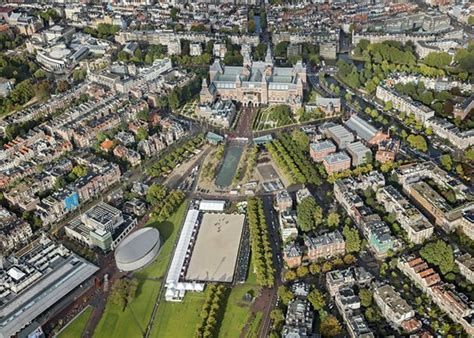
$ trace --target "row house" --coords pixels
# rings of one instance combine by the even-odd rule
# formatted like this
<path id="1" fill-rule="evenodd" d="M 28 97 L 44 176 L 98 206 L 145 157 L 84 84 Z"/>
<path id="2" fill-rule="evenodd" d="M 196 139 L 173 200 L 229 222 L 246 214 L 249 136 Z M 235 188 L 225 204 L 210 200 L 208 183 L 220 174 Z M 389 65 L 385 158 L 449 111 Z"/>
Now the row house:
<path id="1" fill-rule="evenodd" d="M 278 217 L 279 217 L 280 232 L 283 243 L 290 239 L 294 239 L 298 236 L 297 219 L 296 210 L 285 210 L 287 211 L 280 212 Z"/>
<path id="2" fill-rule="evenodd" d="M 399 269 L 413 280 L 423 291 L 427 293 L 440 308 L 447 313 L 452 320 L 462 325 L 468 335 L 474 335 L 474 327 L 470 319 L 474 311 L 469 298 L 465 295 L 456 291 L 454 285 L 441 282 L 440 276 L 419 257 L 406 256 L 399 259 L 397 265 Z"/>
<path id="3" fill-rule="evenodd" d="M 39 203 L 39 199 L 35 196 L 36 190 L 31 186 L 25 184 L 21 184 L 8 191 L 4 192 L 4 197 L 11 205 L 15 206 L 24 211 L 32 211 L 37 207 L 35 206 Z"/>
<path id="4" fill-rule="evenodd" d="M 32 230 L 29 224 L 24 221 L 20 219 L 13 213 L 3 207 L 0 207 L 0 254 L 3 255 L 17 246 L 26 243 L 32 235 Z"/>
<path id="5" fill-rule="evenodd" d="M 336 291 L 335 296 L 335 303 L 346 324 L 348 332 L 351 338 L 370 338 L 375 337 L 364 318 L 361 314 L 360 307 L 361 306 L 359 297 L 355 293 L 353 287 L 343 287 Z"/>
<path id="6" fill-rule="evenodd" d="M 351 287 L 355 286 L 362 287 L 368 287 L 373 279 L 373 277 L 365 268 L 360 266 L 361 267 L 349 267 L 345 269 L 337 270 L 332 270 L 326 274 L 326 287 L 331 297 L 334 297 L 337 291 L 342 288 L 347 287 Z"/>
<path id="7" fill-rule="evenodd" d="M 447 120 L 440 118 L 432 118 L 426 122 L 426 127 L 431 128 L 434 134 L 438 136 L 443 139 L 447 140 L 456 147 L 460 149 L 466 149 L 473 145 L 474 145 L 474 130 L 471 129 L 466 131 L 462 131 L 451 122 Z"/>
<path id="8" fill-rule="evenodd" d="M 24 178 L 29 176 L 35 173 L 35 165 L 29 162 L 26 162 L 15 167 L 4 171 L 0 171 L 0 189 L 4 190 L 5 188 L 9 187 L 12 183 L 17 182 Z"/>
<path id="9" fill-rule="evenodd" d="M 45 226 L 53 223 L 63 218 L 65 215 L 74 210 L 79 206 L 79 196 L 77 192 L 69 189 L 65 188 L 41 200 L 41 201 L 37 206 L 35 212 L 40 218 Z"/>
<path id="10" fill-rule="evenodd" d="M 456 264 L 458 265 L 460 272 L 470 283 L 474 283 L 474 258 L 468 253 L 466 253 L 456 258 Z"/>
<path id="11" fill-rule="evenodd" d="M 362 231 L 377 256 L 381 258 L 385 257 L 389 251 L 394 249 L 400 246 L 400 242 L 393 237 L 390 229 L 386 223 L 382 221 L 379 215 L 374 213 L 369 207 L 365 206 L 362 198 L 358 195 L 357 191 L 361 186 L 353 178 L 346 178 L 335 182 L 334 187 L 334 195 L 339 204 L 341 204 L 348 214 Z"/>
<path id="12" fill-rule="evenodd" d="M 139 153 L 133 150 L 127 148 L 123 146 L 119 145 L 119 146 L 115 147 L 113 151 L 114 156 L 125 160 L 130 163 L 131 166 L 136 166 L 140 164 L 141 162 L 141 157 Z"/>
<path id="13" fill-rule="evenodd" d="M 392 85 L 389 80 L 387 83 L 383 83 L 378 85 L 376 91 L 376 97 L 384 102 L 392 102 L 393 107 L 399 111 L 404 112 L 408 114 L 412 114 L 417 120 L 424 124 L 431 118 L 435 115 L 433 110 L 426 106 L 420 103 L 413 100 L 409 96 L 404 96 L 396 92 L 391 86 Z"/>
<path id="14" fill-rule="evenodd" d="M 285 319 L 285 324 L 283 330 L 285 332 L 292 331 L 296 329 L 300 332 L 304 332 L 304 336 L 306 336 L 312 332 L 313 323 L 314 317 L 314 313 L 308 300 L 300 298 L 295 298 L 288 303 L 287 311 Z"/>
<path id="15" fill-rule="evenodd" d="M 378 190 L 376 194 L 377 201 L 382 204 L 388 213 L 394 213 L 400 225 L 406 232 L 410 241 L 416 244 L 421 244 L 433 234 L 434 227 L 418 209 L 394 187 L 390 185 Z"/>
<path id="16" fill-rule="evenodd" d="M 313 237 L 305 236 L 304 241 L 305 245 L 307 249 L 307 256 L 310 261 L 316 261 L 321 259 L 325 259 L 336 256 L 344 255 L 345 251 L 345 243 L 344 239 L 342 235 L 339 231 L 333 231 L 335 232 L 327 233 L 317 237 Z"/>
<path id="17" fill-rule="evenodd" d="M 166 146 L 165 142 L 164 142 L 159 134 L 155 134 L 150 136 L 149 135 L 148 139 L 140 141 L 138 144 L 138 148 L 137 149 L 146 156 L 149 157 L 159 152 L 165 148 Z"/>
<path id="18" fill-rule="evenodd" d="M 285 245 L 285 246 L 283 250 L 283 258 L 288 268 L 292 269 L 301 266 L 302 262 L 303 252 L 301 249 L 299 245 L 298 245 L 294 242 L 290 242 Z"/>
<path id="19" fill-rule="evenodd" d="M 394 324 L 394 326 L 402 328 L 404 332 L 411 332 L 420 329 L 422 325 L 420 321 L 415 318 L 415 313 L 412 307 L 400 295 L 391 285 L 387 284 L 374 287 L 373 298 L 380 309 L 382 314 L 389 322 Z"/>
<path id="20" fill-rule="evenodd" d="M 461 226 L 464 220 L 463 216 L 467 213 L 474 211 L 474 202 L 468 201 L 456 207 L 454 207 L 446 201 L 447 200 L 434 189 L 430 185 L 423 181 L 413 183 L 404 185 L 404 191 L 424 210 L 429 214 L 436 224 L 442 227 L 445 231 L 450 232 L 454 231 L 456 228 Z"/>
<path id="21" fill-rule="evenodd" d="M 92 172 L 80 178 L 75 182 L 73 184 L 74 188 L 78 195 L 80 203 L 89 200 L 93 198 L 108 187 L 113 184 L 109 179 L 110 175 L 102 175 L 98 173 Z M 118 180 L 115 177 L 114 181 Z"/>

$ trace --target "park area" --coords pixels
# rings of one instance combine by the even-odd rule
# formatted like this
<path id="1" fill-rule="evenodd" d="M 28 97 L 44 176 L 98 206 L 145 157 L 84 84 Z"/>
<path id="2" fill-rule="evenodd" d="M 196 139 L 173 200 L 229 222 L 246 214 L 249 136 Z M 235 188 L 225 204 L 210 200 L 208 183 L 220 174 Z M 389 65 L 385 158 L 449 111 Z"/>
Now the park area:
<path id="1" fill-rule="evenodd" d="M 255 131 L 259 131 L 276 128 L 288 125 L 294 123 L 293 115 L 289 106 L 285 105 L 275 105 L 260 109 L 254 122 L 253 128 Z"/>
<path id="2" fill-rule="evenodd" d="M 107 303 L 105 311 L 94 333 L 94 337 L 99 338 L 112 337 L 119 338 L 143 336 L 152 315 L 154 305 L 158 297 L 173 252 L 173 248 L 178 236 L 180 227 L 187 210 L 187 203 L 183 203 L 175 214 L 166 221 L 158 223 L 151 220 L 147 225 L 155 227 L 159 230 L 162 237 L 163 245 L 156 261 L 144 269 L 133 275 L 140 283 L 135 297 L 124 310 L 110 301 Z M 246 336 L 256 336 L 263 314 L 261 310 L 254 310 L 255 304 L 252 300 L 258 296 L 261 288 L 257 284 L 251 263 L 246 283 L 226 289 L 225 296 L 222 300 L 217 326 L 218 337 L 238 337 L 242 332 Z M 192 337 L 200 320 L 200 314 L 208 292 L 206 287 L 206 292 L 200 293 L 188 292 L 181 303 L 166 302 L 161 297 L 152 327 L 150 336 L 158 338 L 167 337 Z"/>
<path id="3" fill-rule="evenodd" d="M 93 309 L 91 306 L 88 306 L 56 336 L 59 338 L 74 338 L 81 337 L 85 329 L 89 319 L 92 313 Z"/>
<path id="4" fill-rule="evenodd" d="M 174 244 L 176 241 L 182 222 L 187 210 L 187 203 L 183 203 L 176 212 L 167 220 L 160 223 L 152 220 L 146 225 L 156 227 L 160 232 L 162 243 L 162 247 L 156 261 L 144 269 L 134 274 L 134 278 L 138 280 L 139 284 L 135 298 L 124 310 L 110 301 L 107 303 L 105 311 L 95 331 L 94 336 L 98 338 L 113 337 L 117 338 L 126 337 L 137 337 L 142 336 L 150 320 L 155 302 L 160 292 L 162 281 L 165 277 L 169 262 L 172 256 Z"/>
<path id="5" fill-rule="evenodd" d="M 254 311 L 253 308 L 255 304 L 245 296 L 248 295 L 253 298 L 257 297 L 261 289 L 256 282 L 256 278 L 251 264 L 249 271 L 249 275 L 245 283 L 226 289 L 220 308 L 216 326 L 217 337 L 238 337 L 242 334 L 246 337 L 256 337 L 263 315 L 262 311 Z M 159 306 L 158 310 L 152 330 L 151 337 L 157 338 L 178 337 L 193 337 L 200 319 L 200 314 L 208 292 L 209 292 L 207 287 L 204 293 L 196 293 L 188 292 L 182 302 L 178 303 L 174 303 L 162 301 Z"/>

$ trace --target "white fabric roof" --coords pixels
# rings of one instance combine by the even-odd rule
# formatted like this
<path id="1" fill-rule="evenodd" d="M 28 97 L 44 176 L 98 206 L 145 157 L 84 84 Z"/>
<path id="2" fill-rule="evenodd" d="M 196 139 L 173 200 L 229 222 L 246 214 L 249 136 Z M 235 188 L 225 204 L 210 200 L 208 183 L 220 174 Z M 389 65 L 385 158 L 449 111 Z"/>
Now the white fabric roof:
<path id="1" fill-rule="evenodd" d="M 186 257 L 186 253 L 190 243 L 191 237 L 199 215 L 199 210 L 192 209 L 188 211 L 187 215 L 182 228 L 180 237 L 177 244 L 171 264 L 168 273 L 166 281 L 167 286 L 177 283 L 180 277 L 181 270 L 184 263 Z"/>
<path id="2" fill-rule="evenodd" d="M 224 211 L 225 205 L 225 201 L 223 200 L 201 200 L 199 207 L 199 210 L 204 211 L 215 211 L 220 212 Z"/>

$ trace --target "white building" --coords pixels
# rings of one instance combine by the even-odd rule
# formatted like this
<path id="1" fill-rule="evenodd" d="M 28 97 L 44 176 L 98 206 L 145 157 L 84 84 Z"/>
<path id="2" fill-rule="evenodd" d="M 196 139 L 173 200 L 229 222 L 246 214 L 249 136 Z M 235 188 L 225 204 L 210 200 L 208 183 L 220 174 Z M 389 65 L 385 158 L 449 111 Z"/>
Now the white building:
<path id="1" fill-rule="evenodd" d="M 137 223 L 137 220 L 127 215 L 125 215 L 119 210 L 105 203 L 101 202 L 75 219 L 65 226 L 65 231 L 68 236 L 77 240 L 91 247 L 97 246 L 105 251 L 113 249 L 130 233 Z"/>

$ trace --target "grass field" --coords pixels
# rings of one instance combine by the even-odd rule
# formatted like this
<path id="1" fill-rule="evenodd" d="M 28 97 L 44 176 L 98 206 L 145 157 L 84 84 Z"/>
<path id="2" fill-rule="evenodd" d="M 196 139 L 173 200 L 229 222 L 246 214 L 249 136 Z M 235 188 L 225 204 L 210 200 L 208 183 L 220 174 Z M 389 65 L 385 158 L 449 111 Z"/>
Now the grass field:
<path id="1" fill-rule="evenodd" d="M 224 298 L 222 315 L 218 319 L 218 337 L 239 337 L 245 326 L 248 326 L 247 337 L 255 337 L 262 317 L 262 313 L 257 313 L 253 316 L 251 312 L 252 303 L 244 300 L 245 293 L 250 293 L 254 296 L 258 295 L 260 288 L 256 283 L 256 277 L 253 271 L 252 263 L 250 266 L 247 282 L 229 289 L 227 297 Z M 199 315 L 206 296 L 206 292 L 200 293 L 187 292 L 187 293 L 182 303 L 175 303 L 167 302 L 162 299 L 159 305 L 155 320 L 151 334 L 152 338 L 191 337 L 194 335 L 195 329 L 200 319 Z"/>
<path id="2" fill-rule="evenodd" d="M 261 287 L 256 284 L 256 277 L 253 271 L 253 265 L 250 263 L 248 276 L 246 281 L 243 285 L 238 285 L 232 288 L 226 302 L 224 314 L 220 324 L 218 337 L 238 337 L 241 333 L 246 325 L 249 327 L 248 333 L 254 329 L 258 330 L 259 319 L 263 316 L 260 312 L 256 314 L 255 318 L 252 317 L 251 309 L 252 303 L 244 300 L 245 293 L 250 293 L 253 297 L 257 296 L 261 288 Z"/>
<path id="3" fill-rule="evenodd" d="M 167 302 L 163 300 L 159 305 L 153 328 L 151 333 L 151 337 L 161 338 L 184 337 L 193 337 L 199 320 L 199 316 L 206 297 L 206 292 L 202 293 L 198 293 L 188 292 L 182 303 Z"/>
<path id="4" fill-rule="evenodd" d="M 176 241 L 179 230 L 187 209 L 187 203 L 183 203 L 176 213 L 171 216 L 168 220 L 161 223 L 150 221 L 148 226 L 156 227 L 160 232 L 162 243 L 162 247 L 157 260 L 145 269 L 134 274 L 134 277 L 139 280 L 139 285 L 135 299 L 130 303 L 124 311 L 114 304 L 108 302 L 104 313 L 94 333 L 94 337 L 101 338 L 111 337 L 118 338 L 123 337 L 125 338 L 142 336 L 150 319 L 154 304 L 158 296 L 161 285 L 161 281 L 164 277 L 172 254 L 174 244 Z"/>
<path id="5" fill-rule="evenodd" d="M 93 309 L 90 305 L 84 309 L 82 313 L 66 326 L 62 332 L 56 337 L 60 338 L 76 338 L 81 336 L 85 329 L 88 321 L 92 313 Z"/>

